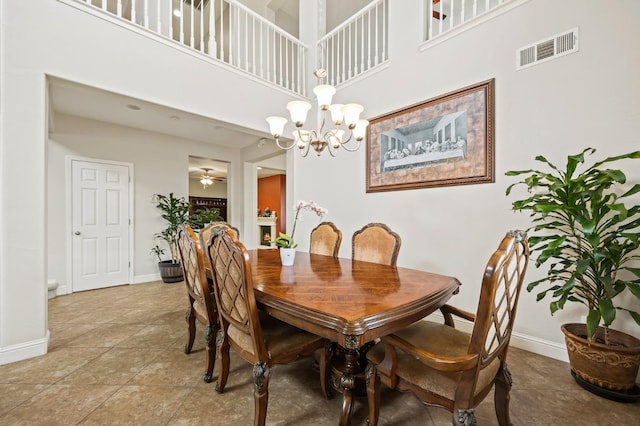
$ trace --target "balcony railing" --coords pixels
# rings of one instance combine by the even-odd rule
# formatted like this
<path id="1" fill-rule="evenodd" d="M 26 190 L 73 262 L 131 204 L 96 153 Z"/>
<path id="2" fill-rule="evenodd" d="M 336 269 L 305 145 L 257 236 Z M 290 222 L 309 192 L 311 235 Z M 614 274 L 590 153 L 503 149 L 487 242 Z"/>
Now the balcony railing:
<path id="1" fill-rule="evenodd" d="M 78 7 L 87 7 L 94 13 L 112 17 L 115 21 L 133 25 L 178 43 L 194 51 L 230 65 L 254 76 L 306 97 L 308 48 L 297 39 L 241 4 L 236 0 L 57 0 Z M 375 0 L 318 41 L 318 67 L 328 70 L 327 83 L 337 86 L 376 68 L 389 60 L 389 23 L 388 16 L 389 0 Z M 530 0 L 424 0 L 424 40 L 418 49 L 423 50 L 458 33 L 518 6 Z"/>
<path id="2" fill-rule="evenodd" d="M 328 70 L 328 83 L 334 85 L 338 85 L 380 65 L 388 60 L 388 11 L 387 0 L 377 0 L 368 5 L 339 26 L 327 34 L 318 41 L 318 48 L 320 59 L 320 67 Z"/>
<path id="3" fill-rule="evenodd" d="M 163 37 L 184 45 L 196 51 L 296 93 L 306 96 L 306 65 L 308 48 L 297 39 L 241 4 L 234 0 L 58 0 L 67 4 L 80 3 L 91 7 L 94 11 L 104 13 L 136 25 Z"/>
<path id="4" fill-rule="evenodd" d="M 500 6 L 510 3 L 517 3 L 512 0 L 425 0 L 425 28 L 424 41 L 432 40 L 464 24 L 482 16 L 487 16 L 487 12 L 496 12 Z"/>

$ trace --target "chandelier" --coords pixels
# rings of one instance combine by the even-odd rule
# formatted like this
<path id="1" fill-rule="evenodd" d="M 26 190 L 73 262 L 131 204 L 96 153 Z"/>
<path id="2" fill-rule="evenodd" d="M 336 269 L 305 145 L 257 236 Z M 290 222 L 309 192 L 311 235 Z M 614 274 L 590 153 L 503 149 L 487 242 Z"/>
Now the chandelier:
<path id="1" fill-rule="evenodd" d="M 318 156 L 327 148 L 331 156 L 335 156 L 336 151 L 341 147 L 348 151 L 353 152 L 357 150 L 365 136 L 368 121 L 359 118 L 360 114 L 364 109 L 362 105 L 352 103 L 348 104 L 331 104 L 332 97 L 337 92 L 333 86 L 325 84 L 319 84 L 312 90 L 316 96 L 319 110 L 318 114 L 319 130 L 306 130 L 302 128 L 307 118 L 307 113 L 313 107 L 310 103 L 303 101 L 289 101 L 286 107 L 296 128 L 292 133 L 293 141 L 290 146 L 282 145 L 279 140 L 284 131 L 284 127 L 288 120 L 284 117 L 272 116 L 266 118 L 273 136 L 278 147 L 285 151 L 297 146 L 301 151 L 303 157 L 307 156 L 312 146 Z M 328 75 L 325 69 L 317 69 L 314 73 L 319 82 Z M 335 128 L 325 130 L 325 126 L 329 113 Z M 353 139 L 357 144 L 346 145 Z M 344 125 L 345 129 L 341 129 L 340 125 Z"/>

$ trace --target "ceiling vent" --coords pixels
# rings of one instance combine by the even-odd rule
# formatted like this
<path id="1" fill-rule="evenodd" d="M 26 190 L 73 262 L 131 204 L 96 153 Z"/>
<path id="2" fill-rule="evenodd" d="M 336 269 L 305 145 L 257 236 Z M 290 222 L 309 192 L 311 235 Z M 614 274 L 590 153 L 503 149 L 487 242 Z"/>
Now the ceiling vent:
<path id="1" fill-rule="evenodd" d="M 572 53 L 577 52 L 579 47 L 578 38 L 578 27 L 568 31 L 551 37 L 522 48 L 518 49 L 517 54 L 517 65 L 516 69 L 518 70 Z"/>

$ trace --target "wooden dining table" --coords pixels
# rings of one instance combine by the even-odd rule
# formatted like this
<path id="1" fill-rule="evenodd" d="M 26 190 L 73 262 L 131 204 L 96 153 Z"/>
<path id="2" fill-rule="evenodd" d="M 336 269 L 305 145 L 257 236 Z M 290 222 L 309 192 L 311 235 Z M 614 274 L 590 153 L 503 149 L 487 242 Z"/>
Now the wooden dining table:
<path id="1" fill-rule="evenodd" d="M 268 314 L 297 327 L 326 338 L 337 344 L 344 355 L 344 364 L 339 382 L 343 398 L 340 425 L 349 425 L 353 407 L 356 377 L 363 374 L 366 364 L 366 352 L 375 340 L 407 326 L 423 318 L 445 304 L 450 297 L 458 292 L 460 282 L 453 277 L 412 269 L 300 252 L 296 252 L 294 266 L 282 266 L 278 250 L 260 249 L 249 251 L 256 300 Z"/>

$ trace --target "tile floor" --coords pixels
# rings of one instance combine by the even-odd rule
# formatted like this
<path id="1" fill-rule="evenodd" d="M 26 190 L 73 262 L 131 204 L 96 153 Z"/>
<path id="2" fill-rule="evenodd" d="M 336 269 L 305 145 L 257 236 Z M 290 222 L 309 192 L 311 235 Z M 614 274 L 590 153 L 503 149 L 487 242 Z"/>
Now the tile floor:
<path id="1" fill-rule="evenodd" d="M 250 365 L 232 355 L 232 368 L 225 394 L 216 394 L 213 383 L 204 383 L 202 379 L 205 363 L 202 327 L 198 332 L 193 354 L 185 355 L 182 350 L 186 337 L 185 309 L 186 297 L 183 283 L 169 284 L 156 282 L 76 293 L 49 300 L 50 350 L 45 356 L 0 366 L 0 425 L 251 425 L 253 421 L 253 403 Z M 511 414 L 514 425 L 640 425 L 640 403 L 617 403 L 597 397 L 580 388 L 571 377 L 565 363 L 512 348 L 510 366 L 514 380 L 511 396 Z M 321 396 L 317 374 L 311 368 L 311 359 L 303 359 L 289 365 L 276 367 L 272 371 L 267 425 L 337 425 L 341 405 L 339 397 L 328 401 Z M 383 388 L 380 424 L 385 425 L 450 425 L 450 415 L 445 409 L 423 406 L 412 395 L 398 393 Z M 492 398 L 488 398 L 476 410 L 479 425 L 495 425 Z M 357 399 L 352 424 L 366 424 L 366 399 Z"/>

